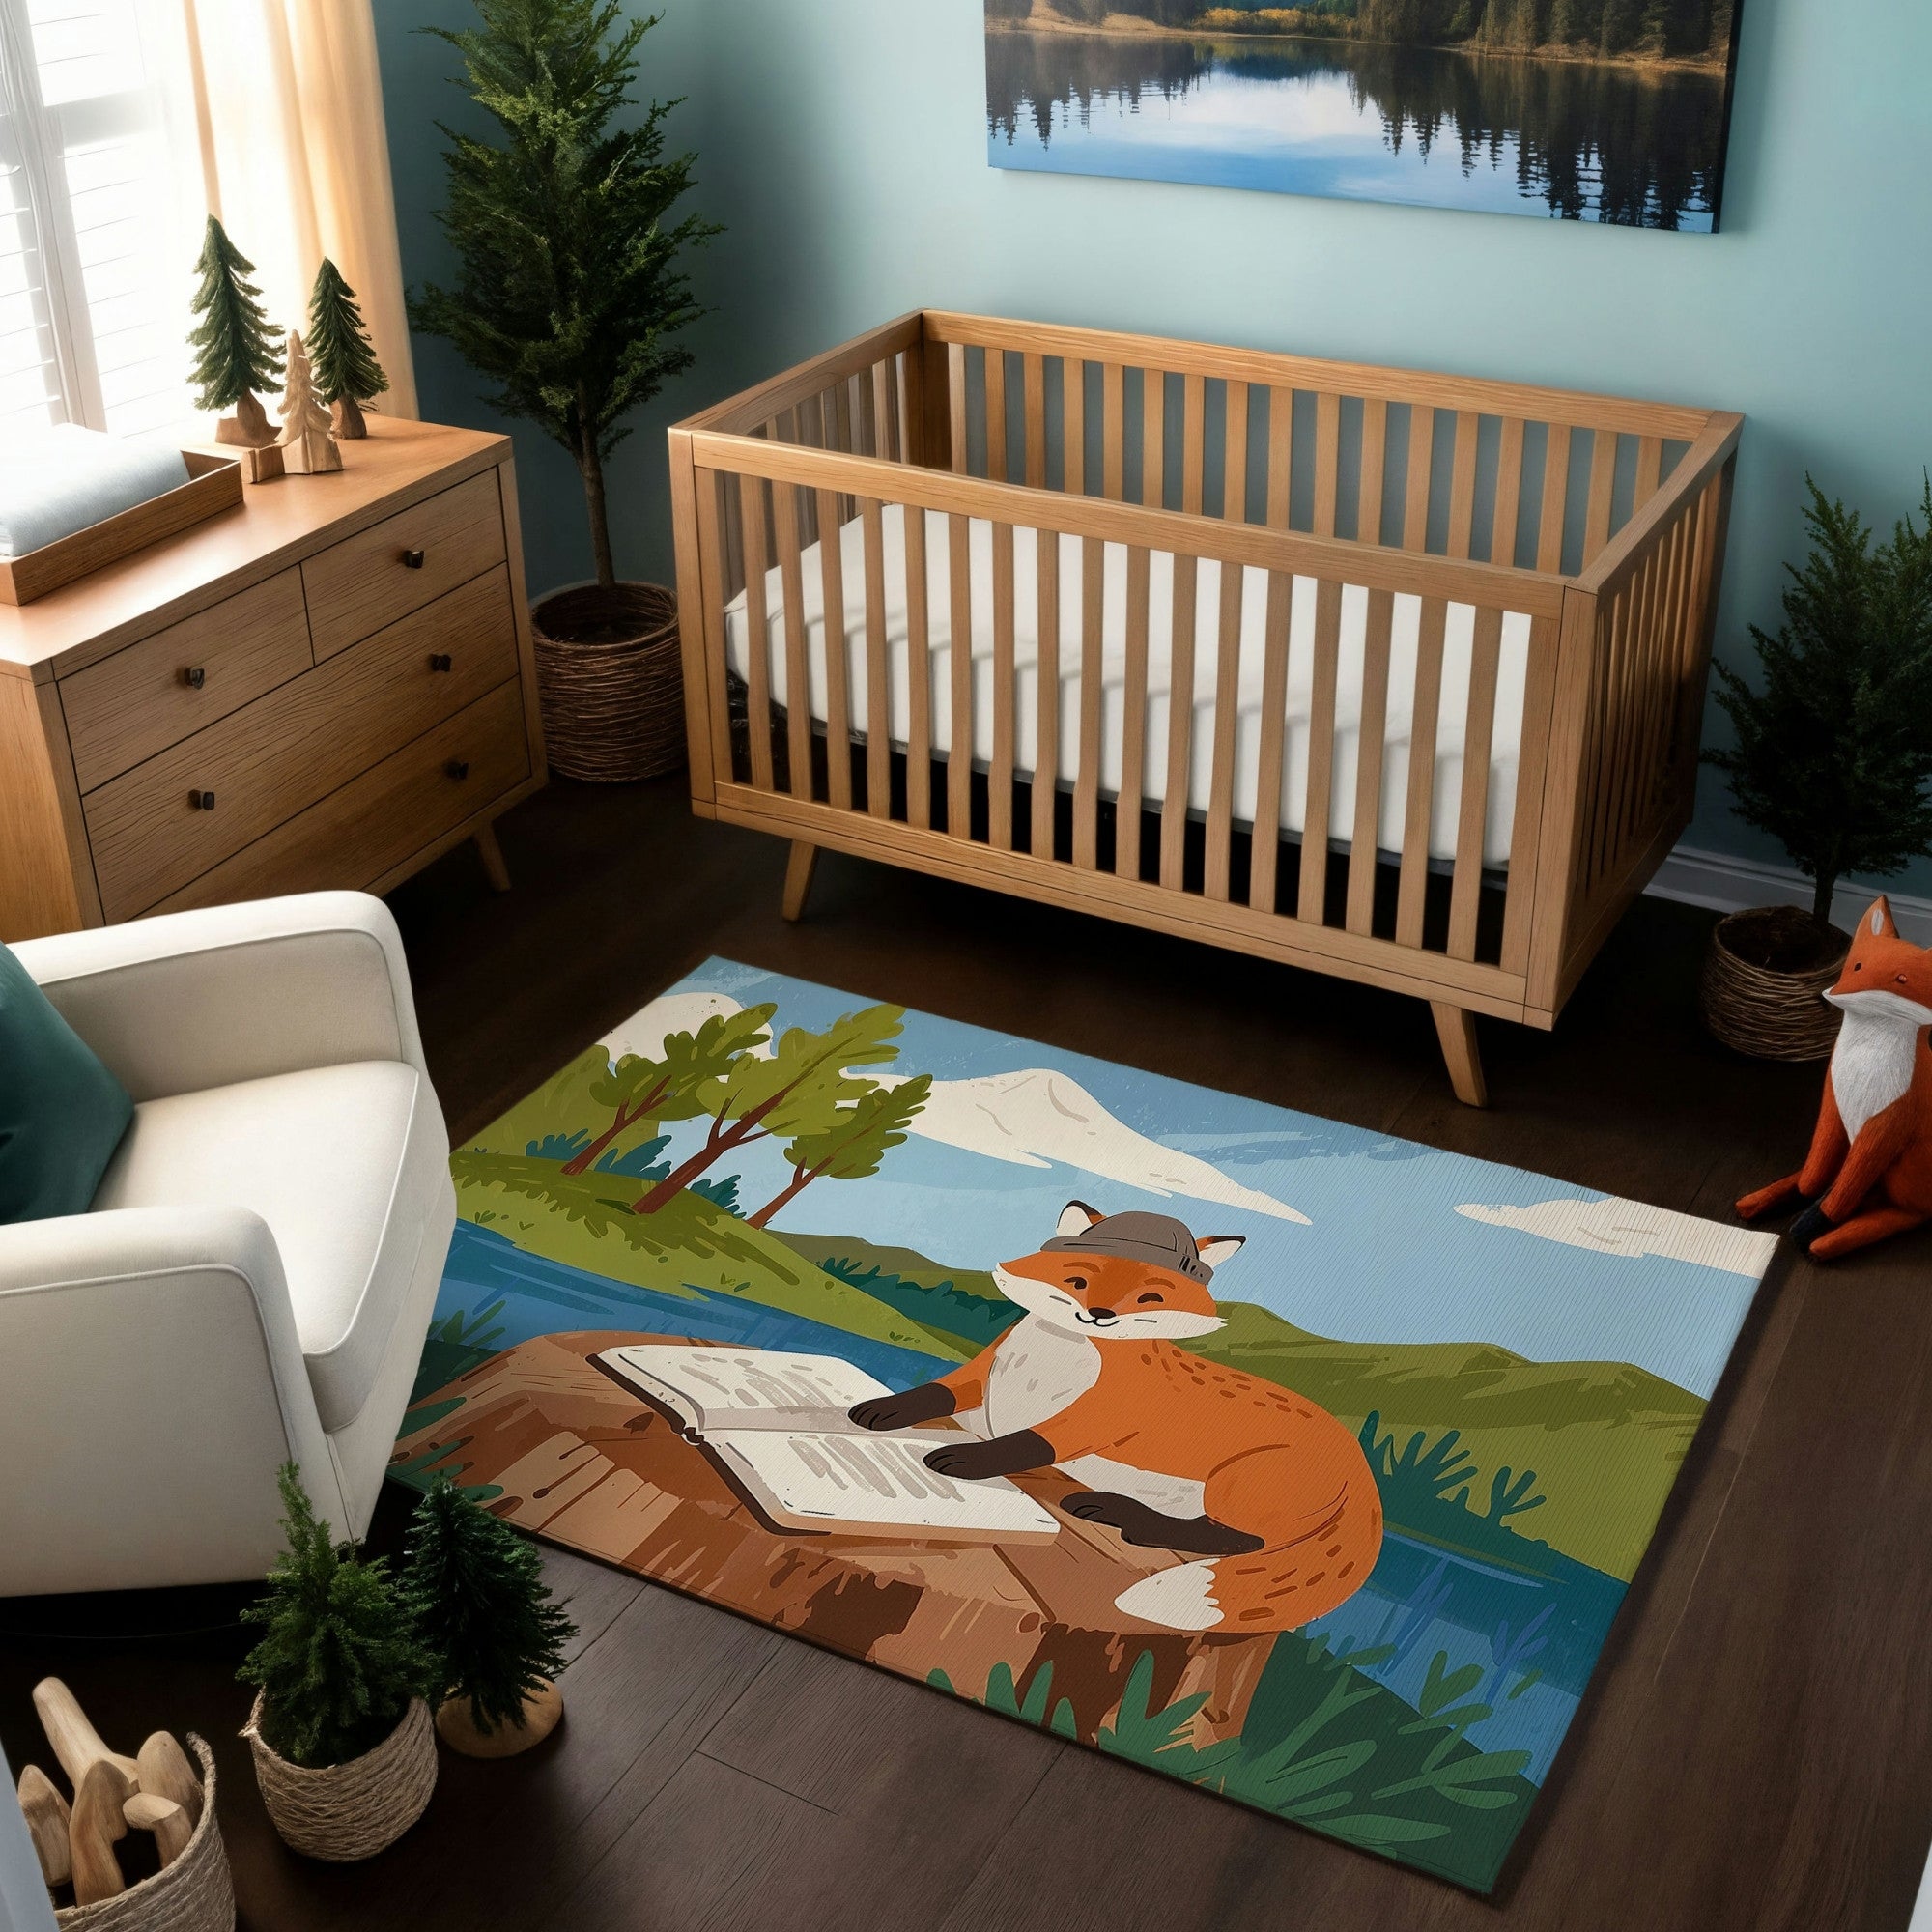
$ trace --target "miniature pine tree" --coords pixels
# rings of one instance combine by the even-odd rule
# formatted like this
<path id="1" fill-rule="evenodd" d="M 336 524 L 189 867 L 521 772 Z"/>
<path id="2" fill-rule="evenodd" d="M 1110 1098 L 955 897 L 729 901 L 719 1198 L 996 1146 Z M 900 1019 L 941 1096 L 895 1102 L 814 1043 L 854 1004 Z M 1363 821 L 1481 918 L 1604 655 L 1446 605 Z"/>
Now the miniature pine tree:
<path id="1" fill-rule="evenodd" d="M 292 331 L 288 338 L 286 389 L 280 410 L 284 427 L 279 440 L 285 448 L 288 470 L 299 474 L 320 473 L 341 469 L 341 457 L 331 436 L 329 413 L 316 390 L 310 360 L 298 332 Z"/>
<path id="2" fill-rule="evenodd" d="M 327 1525 L 318 1520 L 292 1463 L 278 1473 L 287 1548 L 270 1573 L 265 1597 L 241 1614 L 264 1633 L 237 1674 L 263 1691 L 260 1728 L 265 1741 L 290 1762 L 313 1770 L 346 1762 L 376 1747 L 397 1727 L 412 1699 L 429 1693 L 435 1673 L 432 1657 L 414 1633 L 406 1605 L 381 1559 L 358 1561 L 352 1547 L 333 1545 Z"/>
<path id="3" fill-rule="evenodd" d="M 404 1588 L 415 1624 L 439 1664 L 440 1698 L 467 1698 L 470 1719 L 486 1735 L 501 1724 L 522 1725 L 526 1699 L 560 1672 L 575 1627 L 542 1582 L 539 1553 L 533 1544 L 469 1498 L 445 1476 L 428 1489 L 412 1517 Z"/>
<path id="4" fill-rule="evenodd" d="M 255 285 L 248 279 L 254 265 L 234 246 L 216 217 L 210 215 L 196 270 L 202 279 L 191 307 L 201 320 L 186 338 L 197 354 L 192 373 L 198 409 L 217 412 L 234 407 L 236 414 L 218 424 L 218 441 L 261 447 L 274 440 L 257 393 L 270 390 L 284 370 L 275 328 L 267 321 Z"/>
<path id="5" fill-rule="evenodd" d="M 317 391 L 335 410 L 335 433 L 339 438 L 357 439 L 367 435 L 360 406 L 389 388 L 387 378 L 377 359 L 354 293 L 330 259 L 323 259 L 310 295 L 308 341 Z"/>

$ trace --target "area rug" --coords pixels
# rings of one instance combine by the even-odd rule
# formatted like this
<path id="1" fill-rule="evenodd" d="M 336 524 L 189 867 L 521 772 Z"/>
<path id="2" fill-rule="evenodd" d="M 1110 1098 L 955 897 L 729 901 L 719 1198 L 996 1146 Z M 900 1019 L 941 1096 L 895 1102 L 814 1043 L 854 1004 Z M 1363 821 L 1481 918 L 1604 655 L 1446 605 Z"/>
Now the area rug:
<path id="1" fill-rule="evenodd" d="M 415 1485 L 445 1471 L 500 1515 L 541 1536 L 997 1711 L 1478 1890 L 1491 1889 L 1549 1772 L 1774 1248 L 1772 1239 L 715 958 L 584 1052 L 452 1158 L 462 1213 L 393 1474 Z"/>

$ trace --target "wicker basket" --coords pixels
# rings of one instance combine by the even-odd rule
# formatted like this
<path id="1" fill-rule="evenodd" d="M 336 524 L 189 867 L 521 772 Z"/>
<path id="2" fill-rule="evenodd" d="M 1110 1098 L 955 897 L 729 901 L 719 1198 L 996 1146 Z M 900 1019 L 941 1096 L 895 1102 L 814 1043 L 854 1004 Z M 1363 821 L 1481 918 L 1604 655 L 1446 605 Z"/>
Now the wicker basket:
<path id="1" fill-rule="evenodd" d="M 1850 942 L 1848 936 L 1832 927 L 1840 946 L 1831 961 L 1799 972 L 1782 971 L 1759 962 L 1787 944 L 1817 933 L 1813 921 L 1799 908 L 1784 906 L 1749 910 L 1727 916 L 1714 928 L 1700 981 L 1699 1007 L 1706 1029 L 1722 1043 L 1757 1059 L 1810 1063 L 1831 1055 L 1842 1016 L 1820 996 L 1837 980 Z"/>
<path id="2" fill-rule="evenodd" d="M 429 1707 L 420 1699 L 412 1700 L 398 1727 L 373 1749 L 342 1765 L 313 1770 L 289 1763 L 260 1734 L 261 1699 L 259 1695 L 242 1735 L 249 1741 L 263 1801 L 277 1833 L 292 1849 L 319 1860 L 343 1862 L 371 1858 L 400 1838 L 423 1814 L 439 1774 L 435 1733 Z"/>
<path id="3" fill-rule="evenodd" d="M 562 591 L 543 600 L 532 611 L 534 652 L 549 764 L 554 773 L 600 783 L 637 781 L 679 769 L 687 758 L 676 600 L 668 589 L 649 583 L 621 583 L 611 589 L 589 586 Z M 554 632 L 589 629 L 614 609 L 627 635 L 608 641 L 570 642 Z"/>
<path id="4" fill-rule="evenodd" d="M 216 1776 L 213 1756 L 205 1740 L 190 1732 L 186 1740 L 200 1762 L 203 1792 L 202 1813 L 185 1849 L 170 1864 L 116 1896 L 88 1905 L 65 1908 L 55 1912 L 55 1923 L 65 1932 L 234 1932 L 236 1910 L 229 1864 L 216 1820 Z"/>

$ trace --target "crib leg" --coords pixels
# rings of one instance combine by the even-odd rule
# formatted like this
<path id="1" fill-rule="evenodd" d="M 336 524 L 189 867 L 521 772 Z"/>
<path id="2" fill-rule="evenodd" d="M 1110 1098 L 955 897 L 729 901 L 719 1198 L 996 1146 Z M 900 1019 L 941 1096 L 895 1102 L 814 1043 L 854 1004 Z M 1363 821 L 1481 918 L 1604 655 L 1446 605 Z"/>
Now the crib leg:
<path id="1" fill-rule="evenodd" d="M 1475 1027 L 1475 1015 L 1467 1009 L 1447 1003 L 1431 1001 L 1431 1009 L 1456 1097 L 1471 1107 L 1486 1107 L 1488 1099 Z"/>
<path id="2" fill-rule="evenodd" d="M 783 889 L 781 914 L 788 923 L 802 920 L 813 877 L 819 849 L 808 840 L 793 840 L 790 845 Z"/>

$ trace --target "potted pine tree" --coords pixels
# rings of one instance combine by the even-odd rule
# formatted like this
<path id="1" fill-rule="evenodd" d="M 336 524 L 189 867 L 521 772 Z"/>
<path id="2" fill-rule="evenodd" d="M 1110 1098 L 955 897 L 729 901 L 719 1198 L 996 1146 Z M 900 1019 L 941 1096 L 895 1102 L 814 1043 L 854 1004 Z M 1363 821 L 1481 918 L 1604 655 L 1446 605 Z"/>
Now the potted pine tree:
<path id="1" fill-rule="evenodd" d="M 476 0 L 477 29 L 424 28 L 462 54 L 468 95 L 496 124 L 501 139 L 490 142 L 446 128 L 447 205 L 439 217 L 458 259 L 452 287 L 426 286 L 411 298 L 415 327 L 447 339 L 497 388 L 489 400 L 505 413 L 534 422 L 571 453 L 583 487 L 596 581 L 549 595 L 533 611 L 538 676 L 553 768 L 575 778 L 623 781 L 675 768 L 684 753 L 674 599 L 664 587 L 618 580 L 612 555 L 605 463 L 629 432 L 626 420 L 694 357 L 677 337 L 700 313 L 682 264 L 687 249 L 721 231 L 692 215 L 669 219 L 693 182 L 694 155 L 666 158 L 664 119 L 676 103 L 636 99 L 637 50 L 655 16 L 628 18 L 616 0 Z"/>
<path id="2" fill-rule="evenodd" d="M 437 1662 L 437 1730 L 452 1748 L 473 1757 L 502 1757 L 526 1749 L 549 1735 L 562 1715 L 562 1696 L 554 1682 L 576 1629 L 542 1580 L 540 1556 L 533 1544 L 469 1497 L 444 1476 L 428 1489 L 412 1516 L 404 1592 L 415 1628 Z"/>
<path id="3" fill-rule="evenodd" d="M 264 1804 L 277 1832 L 293 1849 L 318 1859 L 343 1862 L 372 1857 L 402 1835 L 425 1809 L 438 1775 L 435 1734 L 427 1699 L 438 1670 L 381 1558 L 361 1561 L 350 1546 L 337 1546 L 316 1514 L 292 1463 L 278 1474 L 287 1548 L 269 1576 L 267 1595 L 242 1614 L 263 1634 L 238 1673 L 259 1690 L 246 1728 Z"/>
<path id="4" fill-rule="evenodd" d="M 1750 626 L 1761 673 L 1756 684 L 1720 663 L 1718 700 L 1732 722 L 1736 743 L 1704 755 L 1729 776 L 1737 815 L 1777 838 L 1813 886 L 1812 907 L 1773 906 L 1733 914 L 1716 926 L 1702 980 L 1700 1003 L 1709 1031 L 1728 1045 L 1762 1058 L 1812 1061 L 1832 1051 L 1839 1014 L 1819 997 L 1837 978 L 1851 941 L 1832 921 L 1833 895 L 1840 876 L 1889 877 L 1932 846 L 1932 476 L 1925 483 L 1922 530 L 1908 516 L 1880 543 L 1856 513 L 1825 496 L 1807 475 L 1810 554 L 1803 569 L 1791 566 L 1777 634 Z"/>

